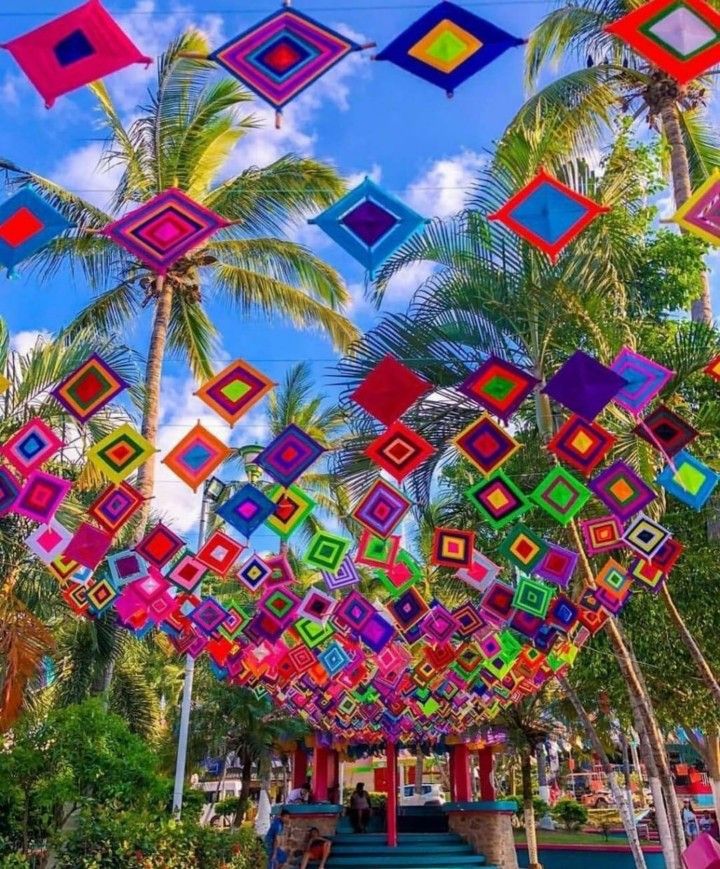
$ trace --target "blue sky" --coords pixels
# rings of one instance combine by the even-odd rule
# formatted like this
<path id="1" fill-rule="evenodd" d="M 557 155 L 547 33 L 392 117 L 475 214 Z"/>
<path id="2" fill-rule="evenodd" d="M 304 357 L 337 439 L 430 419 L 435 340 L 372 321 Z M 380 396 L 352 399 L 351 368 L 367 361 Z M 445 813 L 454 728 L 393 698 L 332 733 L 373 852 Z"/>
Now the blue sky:
<path id="1" fill-rule="evenodd" d="M 282 131 L 273 130 L 273 112 L 259 103 L 256 109 L 266 126 L 248 137 L 233 156 L 234 167 L 267 163 L 290 150 L 333 162 L 344 176 L 359 181 L 366 173 L 428 217 L 456 212 L 488 150 L 522 102 L 522 48 L 511 50 L 460 88 L 454 98 L 390 64 L 370 61 L 371 52 L 351 56 L 286 110 Z M 92 101 L 84 91 L 63 98 L 49 112 L 6 52 L 0 58 L 0 97 L 5 109 L 5 122 L 0 129 L 0 153 L 100 203 L 114 183 L 95 168 L 102 148 L 93 125 Z M 279 8 L 277 3 L 255 0 L 234 11 L 229 0 L 135 0 L 106 0 L 106 5 L 146 54 L 157 55 L 171 38 L 192 24 L 204 29 L 215 46 Z M 323 337 L 259 320 L 240 321 L 222 310 L 211 310 L 223 334 L 224 360 L 240 355 L 278 381 L 293 361 L 312 359 L 321 378 L 335 355 Z M 89 288 L 62 275 L 43 286 L 30 279 L 0 284 L 2 311 L 21 348 L 39 331 L 53 331 L 71 318 L 88 300 Z M 319 1 L 296 4 L 300 10 L 364 42 L 372 40 L 381 48 L 433 3 L 345 0 L 335 5 Z M 171 357 L 167 362 L 160 448 L 171 447 L 198 417 L 220 433 L 223 427 L 191 397 L 192 385 L 183 364 Z M 365 329 L 377 315 L 362 301 L 363 270 L 314 227 L 300 227 L 293 236 L 310 245 L 341 271 L 353 293 L 353 319 Z M 466 7 L 516 35 L 525 37 L 552 4 L 543 0 L 514 0 L 500 3 L 468 3 Z M 28 12 L 30 4 L 9 0 L 0 14 L 0 42 L 26 31 L 76 4 L 59 0 L 33 0 L 38 11 Z M 155 73 L 136 66 L 106 80 L 123 113 L 131 115 Z M 190 492 L 162 470 L 157 503 L 189 530 L 196 505 Z M 419 269 L 392 285 L 386 304 L 401 309 L 424 275 Z M 255 414 L 235 428 L 233 443 L 264 439 L 262 414 Z M 147 336 L 146 325 L 140 325 L 127 339 L 144 352 Z"/>

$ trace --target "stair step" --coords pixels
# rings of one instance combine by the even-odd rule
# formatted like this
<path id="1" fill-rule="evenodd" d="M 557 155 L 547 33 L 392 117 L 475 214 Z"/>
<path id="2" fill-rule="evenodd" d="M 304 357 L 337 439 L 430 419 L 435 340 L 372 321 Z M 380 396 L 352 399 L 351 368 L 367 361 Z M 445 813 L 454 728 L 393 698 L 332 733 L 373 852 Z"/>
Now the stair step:
<path id="1" fill-rule="evenodd" d="M 400 833 L 398 836 L 399 843 L 420 842 L 424 844 L 458 841 L 463 841 L 460 835 L 453 833 Z M 338 843 L 350 842 L 371 843 L 378 841 L 385 843 L 387 838 L 387 833 L 368 833 L 364 834 L 349 833 L 336 835 L 333 839 L 333 842 Z"/>
<path id="2" fill-rule="evenodd" d="M 429 853 L 423 857 L 416 854 L 404 854 L 396 852 L 391 854 L 373 854 L 369 865 L 368 855 L 339 856 L 331 855 L 327 865 L 327 869 L 341 869 L 355 867 L 362 869 L 381 869 L 385 867 L 389 869 L 439 869 L 446 866 L 450 869 L 462 869 L 462 867 L 481 867 L 487 869 L 486 858 L 481 855 L 471 854 L 446 857 Z"/>
<path id="3" fill-rule="evenodd" d="M 455 843 L 406 843 L 400 842 L 393 851 L 405 854 L 412 853 L 422 854 L 427 852 L 447 854 L 460 853 L 472 853 L 472 848 L 462 841 Z M 334 842 L 332 853 L 345 855 L 355 853 L 373 854 L 384 853 L 389 850 L 384 843 L 365 844 L 361 843 L 340 843 Z"/>

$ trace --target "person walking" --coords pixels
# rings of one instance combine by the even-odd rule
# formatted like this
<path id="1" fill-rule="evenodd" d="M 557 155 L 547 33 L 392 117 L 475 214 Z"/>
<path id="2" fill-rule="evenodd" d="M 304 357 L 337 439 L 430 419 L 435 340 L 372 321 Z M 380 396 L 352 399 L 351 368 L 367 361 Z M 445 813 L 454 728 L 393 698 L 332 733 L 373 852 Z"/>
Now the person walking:
<path id="1" fill-rule="evenodd" d="M 371 806 L 368 794 L 364 788 L 364 783 L 358 783 L 350 798 L 350 817 L 355 833 L 365 833 L 370 820 L 370 812 Z"/>

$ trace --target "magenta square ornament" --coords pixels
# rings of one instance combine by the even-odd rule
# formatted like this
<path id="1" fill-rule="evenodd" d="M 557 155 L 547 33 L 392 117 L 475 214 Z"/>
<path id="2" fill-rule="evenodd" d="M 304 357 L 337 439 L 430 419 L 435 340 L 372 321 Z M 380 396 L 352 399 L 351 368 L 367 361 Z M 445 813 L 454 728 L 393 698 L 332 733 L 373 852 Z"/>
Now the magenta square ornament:
<path id="1" fill-rule="evenodd" d="M 342 618 L 353 630 L 360 631 L 366 623 L 376 611 L 372 604 L 361 594 L 354 590 L 348 596 L 343 599 L 336 609 L 336 614 Z"/>
<path id="2" fill-rule="evenodd" d="M 198 586 L 207 572 L 207 567 L 193 555 L 187 554 L 181 558 L 169 573 L 168 577 L 174 585 L 188 592 L 194 591 Z"/>
<path id="3" fill-rule="evenodd" d="M 25 541 L 27 546 L 44 564 L 48 565 L 56 558 L 63 554 L 68 544 L 72 538 L 72 534 L 57 521 L 52 521 L 46 525 L 41 525 L 33 531 Z"/>
<path id="4" fill-rule="evenodd" d="M 179 189 L 169 188 L 105 228 L 103 233 L 123 247 L 136 259 L 143 263 L 153 272 L 161 276 L 167 274 L 180 259 L 203 244 L 219 230 L 230 225 L 227 220 L 196 202 Z"/>
<path id="5" fill-rule="evenodd" d="M 41 418 L 34 418 L 27 422 L 2 445 L 0 452 L 23 476 L 27 476 L 32 470 L 47 462 L 63 445 L 61 440 L 49 426 Z"/>
<path id="6" fill-rule="evenodd" d="M 65 558 L 73 560 L 90 569 L 95 569 L 105 557 L 112 544 L 112 536 L 105 531 L 97 528 L 89 523 L 85 522 L 80 525 L 64 553 Z"/>
<path id="7" fill-rule="evenodd" d="M 48 524 L 55 514 L 65 497 L 72 487 L 72 482 L 39 470 L 34 470 L 30 474 L 13 507 L 15 512 L 41 524 Z"/>
<path id="8" fill-rule="evenodd" d="M 336 605 L 336 600 L 330 595 L 317 588 L 313 587 L 306 592 L 304 597 L 296 609 L 297 617 L 304 617 L 321 625 L 325 625 L 330 617 Z"/>

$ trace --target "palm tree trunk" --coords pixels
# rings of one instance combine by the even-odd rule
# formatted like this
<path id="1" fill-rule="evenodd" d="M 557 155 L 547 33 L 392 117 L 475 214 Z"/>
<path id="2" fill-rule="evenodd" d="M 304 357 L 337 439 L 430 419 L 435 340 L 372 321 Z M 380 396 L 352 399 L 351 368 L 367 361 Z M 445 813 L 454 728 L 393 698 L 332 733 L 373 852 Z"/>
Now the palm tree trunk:
<path id="1" fill-rule="evenodd" d="M 239 827 L 246 814 L 249 806 L 249 800 L 252 777 L 252 757 L 244 753 L 241 778 L 241 790 L 240 795 L 241 805 L 239 810 L 236 815 L 236 820 Z"/>
<path id="2" fill-rule="evenodd" d="M 163 276 L 157 276 L 156 281 L 157 300 L 154 315 L 146 368 L 145 387 L 146 391 L 142 425 L 142 435 L 154 445 L 157 441 L 160 407 L 161 379 L 172 306 L 172 287 Z M 155 479 L 156 459 L 153 454 L 139 471 L 138 481 L 139 492 L 147 499 L 141 509 L 138 535 L 143 534 L 149 518 Z"/>
<path id="3" fill-rule="evenodd" d="M 529 869 L 542 869 L 539 859 L 533 800 L 531 753 L 527 748 L 522 754 L 521 761 L 522 783 L 523 809 L 526 841 L 528 850 Z"/>
<path id="4" fill-rule="evenodd" d="M 680 207 L 692 195 L 692 186 L 687 151 L 684 143 L 675 101 L 667 101 L 661 109 L 660 114 L 664 133 L 671 149 L 671 172 L 674 196 L 676 207 Z M 693 321 L 706 323 L 711 325 L 713 320 L 709 281 L 707 273 L 703 276 L 703 291 L 700 297 L 692 303 L 691 316 Z"/>
<path id="5" fill-rule="evenodd" d="M 720 684 L 697 643 L 689 630 L 676 606 L 666 583 L 664 583 L 661 594 L 669 615 L 679 633 L 682 640 L 689 652 L 707 689 L 720 707 Z"/>
<path id="6" fill-rule="evenodd" d="M 558 676 L 558 682 L 571 703 L 582 724 L 595 752 L 598 756 L 620 814 L 637 869 L 646 869 L 646 863 L 635 824 L 632 804 L 628 804 L 620 788 L 606 752 L 594 726 L 574 689 L 568 682 L 565 676 Z"/>
<path id="7" fill-rule="evenodd" d="M 422 791 L 424 772 L 424 755 L 419 745 L 417 749 L 415 772 L 415 780 L 414 791 L 415 795 L 421 795 Z"/>

